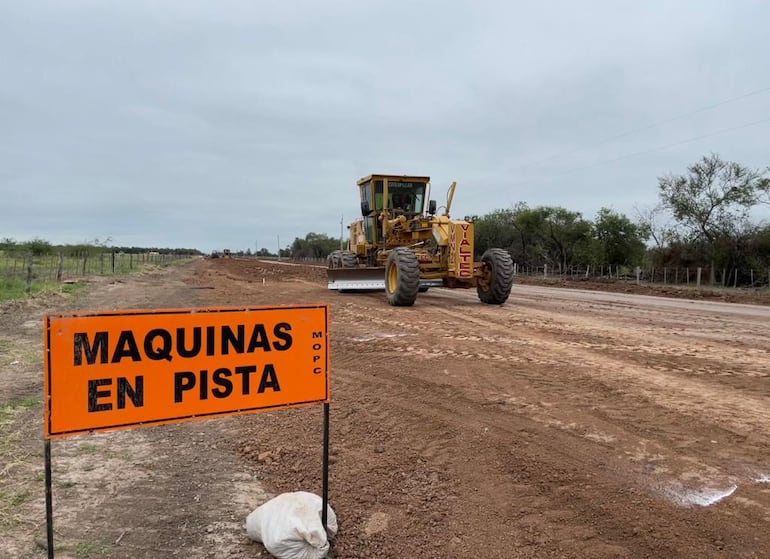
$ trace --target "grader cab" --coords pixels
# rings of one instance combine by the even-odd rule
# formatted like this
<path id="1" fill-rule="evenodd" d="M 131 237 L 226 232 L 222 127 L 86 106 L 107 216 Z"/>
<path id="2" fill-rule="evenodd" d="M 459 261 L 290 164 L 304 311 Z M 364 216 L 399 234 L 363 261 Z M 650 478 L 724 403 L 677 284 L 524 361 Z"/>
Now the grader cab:
<path id="1" fill-rule="evenodd" d="M 389 304 L 396 306 L 412 306 L 418 293 L 433 287 L 464 288 L 476 287 L 479 299 L 487 304 L 502 304 L 508 299 L 513 279 L 513 263 L 507 251 L 496 248 L 487 249 L 479 261 L 474 261 L 474 238 L 473 223 L 462 220 L 452 220 L 449 215 L 456 183 L 450 185 L 445 206 L 439 207 L 430 197 L 430 178 L 426 176 L 369 175 L 358 181 L 362 217 L 351 224 L 347 249 L 332 252 L 327 259 L 328 288 L 342 292 L 365 290 L 385 290 Z"/>

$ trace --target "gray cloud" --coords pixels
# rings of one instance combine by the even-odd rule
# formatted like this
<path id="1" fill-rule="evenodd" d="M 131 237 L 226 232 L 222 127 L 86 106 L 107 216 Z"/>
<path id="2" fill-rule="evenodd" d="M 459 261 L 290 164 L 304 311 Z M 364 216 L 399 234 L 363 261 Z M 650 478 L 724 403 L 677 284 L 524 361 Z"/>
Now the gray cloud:
<path id="1" fill-rule="evenodd" d="M 24 240 L 36 236 L 63 243 L 110 236 L 116 244 L 241 249 L 286 244 L 310 231 L 338 234 L 340 217 L 353 219 L 357 206 L 355 179 L 372 172 L 431 174 L 436 197 L 457 179 L 456 215 L 481 214 L 522 201 L 534 205 L 560 205 L 592 217 L 602 205 L 626 212 L 656 202 L 656 176 L 683 168 L 709 150 L 753 167 L 767 166 L 768 123 L 650 152 L 651 149 L 770 117 L 770 91 L 655 127 L 648 125 L 770 85 L 765 26 L 770 10 L 763 2 L 543 2 L 533 5 L 505 2 L 243 2 L 23 2 L 0 4 L 0 235 Z M 639 129 L 636 133 L 608 142 L 612 136 Z"/>

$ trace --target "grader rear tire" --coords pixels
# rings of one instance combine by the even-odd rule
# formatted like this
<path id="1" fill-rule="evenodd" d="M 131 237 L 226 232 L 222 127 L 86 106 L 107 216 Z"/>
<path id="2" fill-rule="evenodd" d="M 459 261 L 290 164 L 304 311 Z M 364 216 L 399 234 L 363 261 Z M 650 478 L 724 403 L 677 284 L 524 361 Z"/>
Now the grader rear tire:
<path id="1" fill-rule="evenodd" d="M 393 306 L 413 306 L 420 286 L 420 273 L 419 264 L 416 256 L 410 249 L 396 248 L 390 254 L 386 262 L 385 279 L 386 291 L 388 303 Z"/>
<path id="2" fill-rule="evenodd" d="M 503 304 L 509 297 L 513 281 L 513 263 L 510 255 L 507 251 L 497 248 L 487 250 L 482 256 L 482 276 L 477 283 L 477 293 L 479 298 L 483 303 L 492 304 Z"/>

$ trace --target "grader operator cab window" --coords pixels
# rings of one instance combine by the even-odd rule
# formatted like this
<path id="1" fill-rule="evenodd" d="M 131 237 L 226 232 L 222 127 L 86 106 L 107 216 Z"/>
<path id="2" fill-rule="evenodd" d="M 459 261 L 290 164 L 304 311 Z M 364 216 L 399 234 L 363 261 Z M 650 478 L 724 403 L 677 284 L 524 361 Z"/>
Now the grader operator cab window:
<path id="1" fill-rule="evenodd" d="M 397 181 L 392 180 L 388 182 L 388 197 L 387 208 L 400 210 L 408 214 L 417 214 L 422 212 L 426 183 Z M 383 197 L 384 185 L 382 179 L 375 181 L 375 208 L 379 213 L 383 208 Z"/>
<path id="2" fill-rule="evenodd" d="M 359 182 L 361 198 L 360 206 L 363 219 L 362 225 L 367 242 L 378 242 L 380 223 L 379 217 L 382 212 L 387 210 L 393 218 L 393 214 L 404 215 L 409 219 L 424 213 L 426 204 L 427 177 L 423 180 L 409 180 L 409 177 L 394 177 L 387 180 L 387 189 L 384 178 L 373 176 Z"/>
<path id="3" fill-rule="evenodd" d="M 391 196 L 391 208 L 406 212 L 411 211 L 412 203 L 411 195 L 407 192 L 395 191 Z"/>

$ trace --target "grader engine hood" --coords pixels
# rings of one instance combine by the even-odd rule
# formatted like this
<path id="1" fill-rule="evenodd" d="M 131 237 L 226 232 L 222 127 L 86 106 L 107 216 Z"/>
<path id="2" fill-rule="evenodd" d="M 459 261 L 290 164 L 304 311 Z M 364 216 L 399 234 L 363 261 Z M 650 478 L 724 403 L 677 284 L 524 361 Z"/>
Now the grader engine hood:
<path id="1" fill-rule="evenodd" d="M 473 266 L 474 248 L 473 244 L 474 236 L 473 223 L 462 221 L 451 221 L 448 225 L 449 263 L 448 263 L 450 272 L 455 278 L 468 280 L 473 277 Z"/>

